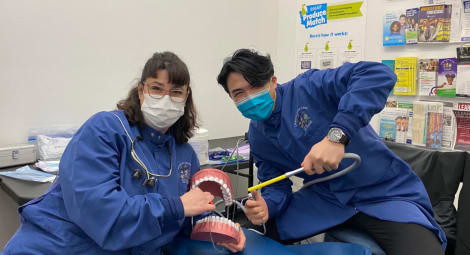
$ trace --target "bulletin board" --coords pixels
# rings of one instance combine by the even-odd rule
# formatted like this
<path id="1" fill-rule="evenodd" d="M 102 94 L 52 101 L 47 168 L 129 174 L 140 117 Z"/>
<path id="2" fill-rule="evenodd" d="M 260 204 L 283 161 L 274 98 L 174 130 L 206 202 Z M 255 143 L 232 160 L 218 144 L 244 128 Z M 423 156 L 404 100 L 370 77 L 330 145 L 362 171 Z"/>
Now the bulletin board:
<path id="1" fill-rule="evenodd" d="M 296 23 L 296 67 L 297 73 L 301 73 L 309 69 L 316 68 L 320 69 L 333 68 L 341 65 L 346 62 L 356 62 L 364 59 L 364 51 L 366 31 L 367 2 L 355 0 L 348 1 L 340 0 L 326 0 L 321 2 L 312 0 L 297 0 L 297 7 L 298 13 Z"/>

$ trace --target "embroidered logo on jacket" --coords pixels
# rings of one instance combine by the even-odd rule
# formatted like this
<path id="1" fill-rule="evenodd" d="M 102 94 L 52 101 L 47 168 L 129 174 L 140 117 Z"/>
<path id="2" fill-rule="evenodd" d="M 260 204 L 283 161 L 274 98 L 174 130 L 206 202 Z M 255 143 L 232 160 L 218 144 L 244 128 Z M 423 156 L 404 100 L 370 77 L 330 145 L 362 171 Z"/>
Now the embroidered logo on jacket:
<path id="1" fill-rule="evenodd" d="M 183 162 L 178 165 L 178 169 L 180 174 L 181 182 L 185 184 L 187 184 L 189 183 L 190 175 L 191 163 L 187 162 Z"/>
<path id="2" fill-rule="evenodd" d="M 295 127 L 299 127 L 305 130 L 311 125 L 312 121 L 310 117 L 307 113 L 307 107 L 300 107 L 297 111 L 295 119 Z"/>

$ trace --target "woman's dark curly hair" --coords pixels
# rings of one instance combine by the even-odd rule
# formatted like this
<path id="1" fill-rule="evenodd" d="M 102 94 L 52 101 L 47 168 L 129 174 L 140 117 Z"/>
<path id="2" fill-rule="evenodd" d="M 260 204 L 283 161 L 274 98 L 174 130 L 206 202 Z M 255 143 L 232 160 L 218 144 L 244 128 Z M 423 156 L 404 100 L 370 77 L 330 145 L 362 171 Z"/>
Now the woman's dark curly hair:
<path id="1" fill-rule="evenodd" d="M 145 80 L 149 77 L 157 78 L 157 70 L 167 70 L 169 78 L 169 83 L 179 86 L 188 85 L 188 95 L 184 110 L 184 115 L 182 116 L 170 127 L 168 132 L 174 137 L 177 143 L 186 143 L 193 135 L 194 129 L 198 127 L 197 118 L 197 113 L 193 102 L 190 84 L 190 77 L 188 69 L 185 63 L 175 54 L 171 52 L 156 52 L 145 64 L 139 83 L 143 85 Z M 145 124 L 141 108 L 141 104 L 139 98 L 138 87 L 137 85 L 130 90 L 127 98 L 118 102 L 117 107 L 118 109 L 123 111 L 131 125 L 138 125 L 142 128 Z"/>

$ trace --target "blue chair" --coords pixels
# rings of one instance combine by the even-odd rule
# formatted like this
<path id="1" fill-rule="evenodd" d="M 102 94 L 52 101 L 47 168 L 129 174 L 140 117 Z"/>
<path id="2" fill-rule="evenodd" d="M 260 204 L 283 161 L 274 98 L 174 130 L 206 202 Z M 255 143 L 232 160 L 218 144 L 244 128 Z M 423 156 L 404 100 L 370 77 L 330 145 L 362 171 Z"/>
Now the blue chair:
<path id="1" fill-rule="evenodd" d="M 343 227 L 339 227 L 341 228 L 336 228 L 329 231 L 325 233 L 325 242 L 340 242 L 356 244 L 366 247 L 370 249 L 373 255 L 386 255 L 386 254 L 370 235 L 364 232 L 357 230 L 349 228 Z"/>
<path id="2" fill-rule="evenodd" d="M 260 255 L 265 254 L 274 255 L 278 254 L 287 255 L 295 255 L 312 254 L 321 255 L 325 254 L 346 255 L 370 255 L 371 253 L 369 249 L 356 244 L 336 243 L 314 243 L 306 245 L 297 245 L 285 246 L 273 240 L 249 230 L 243 229 L 247 240 L 245 250 L 236 254 L 253 254 Z M 178 237 L 164 249 L 164 254 L 171 255 L 196 255 L 200 254 L 207 255 L 219 255 L 232 254 L 227 249 L 217 245 L 215 250 L 212 243 L 200 241 L 192 240 L 186 237 Z"/>

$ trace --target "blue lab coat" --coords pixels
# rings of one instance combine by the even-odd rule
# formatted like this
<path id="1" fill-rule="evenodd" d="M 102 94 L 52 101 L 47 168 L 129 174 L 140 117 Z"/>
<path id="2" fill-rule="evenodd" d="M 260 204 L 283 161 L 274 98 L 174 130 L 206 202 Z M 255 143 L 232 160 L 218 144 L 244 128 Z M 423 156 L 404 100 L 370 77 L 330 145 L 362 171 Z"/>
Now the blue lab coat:
<path id="1" fill-rule="evenodd" d="M 187 191 L 189 180 L 195 172 L 199 170 L 199 162 L 195 153 L 189 144 L 177 144 L 172 135 L 165 135 L 147 126 L 141 129 L 134 125 L 130 126 L 122 111 L 96 113 L 76 133 L 67 147 L 60 162 L 60 173 L 58 178 L 46 194 L 28 203 L 20 208 L 22 225 L 4 250 L 4 254 L 160 254 L 160 248 L 170 242 L 189 222 L 185 222 L 183 205 L 179 197 Z M 133 170 L 141 168 L 131 156 L 131 143 L 119 121 L 112 113 L 117 114 L 122 120 L 132 138 L 139 136 L 144 139 L 135 141 L 135 151 L 150 171 L 157 174 L 168 174 L 170 167 L 169 155 L 165 143 L 170 144 L 172 167 L 172 175 L 167 178 L 159 178 L 154 188 L 142 185 L 144 177 L 138 179 L 132 178 Z"/>
<path id="2" fill-rule="evenodd" d="M 351 139 L 344 151 L 358 154 L 362 159 L 360 166 L 348 174 L 333 180 L 313 185 L 292 194 L 291 181 L 287 179 L 262 189 L 262 194 L 267 204 L 270 217 L 275 217 L 280 237 L 285 240 L 305 237 L 328 229 L 344 222 L 359 212 L 384 220 L 400 222 L 410 222 L 422 225 L 434 232 L 445 248 L 446 242 L 445 234 L 434 219 L 431 204 L 424 186 L 418 177 L 407 164 L 387 148 L 368 123 L 373 115 L 381 111 L 391 90 L 396 82 L 396 76 L 389 68 L 382 64 L 370 62 L 362 62 L 355 64 L 347 63 L 337 69 L 319 70 L 309 70 L 290 81 L 277 87 L 276 92 L 275 106 L 270 118 L 264 121 L 251 121 L 249 131 L 249 141 L 254 159 L 258 168 L 258 178 L 262 182 L 298 168 L 311 147 L 325 138 L 331 127 L 340 127 Z M 319 177 L 319 175 L 309 176 L 303 173 L 298 176 L 304 179 L 304 183 Z M 351 160 L 344 160 L 340 165 L 339 170 L 350 164 Z M 326 176 L 337 171 L 332 171 L 321 175 Z"/>

